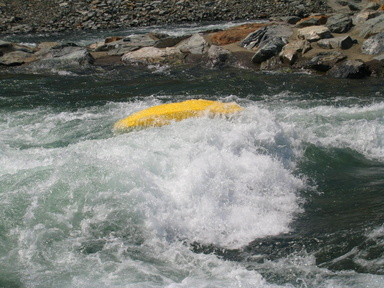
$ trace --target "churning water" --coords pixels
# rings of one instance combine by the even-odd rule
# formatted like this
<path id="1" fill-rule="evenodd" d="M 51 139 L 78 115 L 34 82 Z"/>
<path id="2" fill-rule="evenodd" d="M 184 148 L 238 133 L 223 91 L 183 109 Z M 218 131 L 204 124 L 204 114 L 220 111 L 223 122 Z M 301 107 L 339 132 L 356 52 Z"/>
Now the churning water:
<path id="1" fill-rule="evenodd" d="M 384 87 L 380 81 L 372 80 L 359 81 L 337 80 L 302 74 L 285 75 L 226 69 L 221 71 L 198 68 L 181 70 L 131 67 L 100 67 L 81 71 L 9 71 L 0 73 L 0 287 L 380 287 L 384 286 Z M 118 134 L 112 132 L 113 123 L 132 113 L 158 104 L 200 98 L 227 102 L 235 101 L 246 109 L 230 118 L 207 118 L 189 119 L 166 126 Z"/>

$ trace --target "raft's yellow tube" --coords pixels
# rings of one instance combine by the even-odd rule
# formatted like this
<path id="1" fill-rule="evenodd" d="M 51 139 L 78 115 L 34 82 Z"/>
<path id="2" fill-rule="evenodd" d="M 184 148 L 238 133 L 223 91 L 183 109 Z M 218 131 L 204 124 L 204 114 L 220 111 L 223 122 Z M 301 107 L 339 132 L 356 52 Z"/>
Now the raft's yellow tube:
<path id="1" fill-rule="evenodd" d="M 118 132 L 122 132 L 137 128 L 141 128 L 153 126 L 161 126 L 169 124 L 173 121 L 181 121 L 181 120 L 193 117 L 200 117 L 206 115 L 229 115 L 244 109 L 234 102 L 228 103 L 224 103 L 217 101 L 212 101 L 199 99 L 197 100 L 190 100 L 178 103 L 165 104 L 156 106 L 137 112 L 115 123 L 114 127 L 114 131 Z"/>

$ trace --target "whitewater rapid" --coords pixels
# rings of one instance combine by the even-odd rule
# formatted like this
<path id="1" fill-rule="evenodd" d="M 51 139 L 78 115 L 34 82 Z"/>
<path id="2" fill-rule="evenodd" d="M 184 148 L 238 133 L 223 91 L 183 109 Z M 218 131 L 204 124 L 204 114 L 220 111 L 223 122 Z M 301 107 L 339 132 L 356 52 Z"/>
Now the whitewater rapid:
<path id="1" fill-rule="evenodd" d="M 123 134 L 113 134 L 112 129 L 114 122 L 132 113 L 162 103 L 161 97 L 149 97 L 127 102 L 108 102 L 102 106 L 92 106 L 59 111 L 54 107 L 38 107 L 16 111 L 4 111 L 0 117 L 0 161 L 2 240 L 0 248 L 3 273 L 14 273 L 14 278 L 27 287 L 294 287 L 289 284 L 270 284 L 257 270 L 249 269 L 241 263 L 223 260 L 213 254 L 194 253 L 189 245 L 211 246 L 226 250 L 241 250 L 257 239 L 289 233 L 294 219 L 303 213 L 303 192 L 317 189 L 309 183 L 306 174 L 296 171 L 309 144 L 321 147 L 351 149 L 375 161 L 383 161 L 384 104 L 343 107 L 318 106 L 310 108 L 276 104 L 272 106 L 230 96 L 218 100 L 238 102 L 246 108 L 241 114 L 228 118 L 221 117 L 189 119 L 166 126 L 146 129 Z M 308 287 L 343 287 L 353 278 L 353 288 L 368 280 L 372 287 L 380 287 L 383 276 L 357 274 L 353 272 L 332 273 L 326 269 L 317 267 L 314 256 L 303 252 L 279 260 L 262 264 L 261 269 L 299 270 L 299 274 L 319 274 L 319 279 L 310 277 L 297 285 L 312 281 Z M 383 237 L 383 228 L 378 227 L 368 237 Z"/>

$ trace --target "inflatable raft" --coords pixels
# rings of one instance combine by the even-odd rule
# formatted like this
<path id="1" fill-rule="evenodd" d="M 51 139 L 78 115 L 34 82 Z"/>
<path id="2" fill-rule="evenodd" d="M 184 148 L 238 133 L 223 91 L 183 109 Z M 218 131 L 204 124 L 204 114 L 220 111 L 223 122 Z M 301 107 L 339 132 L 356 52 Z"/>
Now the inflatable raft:
<path id="1" fill-rule="evenodd" d="M 183 102 L 158 105 L 135 113 L 115 123 L 114 127 L 114 131 L 119 132 L 123 132 L 138 128 L 142 128 L 154 126 L 161 126 L 169 124 L 173 121 L 180 121 L 187 118 L 196 117 L 222 115 L 229 115 L 240 111 L 244 109 L 234 102 L 228 103 L 198 99 L 199 100 L 188 100 Z"/>

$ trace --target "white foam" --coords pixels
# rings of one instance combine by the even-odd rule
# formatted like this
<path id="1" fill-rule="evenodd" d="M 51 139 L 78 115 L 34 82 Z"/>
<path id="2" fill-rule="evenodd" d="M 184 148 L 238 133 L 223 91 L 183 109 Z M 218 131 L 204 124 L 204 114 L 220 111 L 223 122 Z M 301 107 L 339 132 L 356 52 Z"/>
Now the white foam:
<path id="1" fill-rule="evenodd" d="M 300 141 L 312 143 L 318 146 L 342 148 L 349 148 L 358 152 L 370 159 L 384 160 L 384 103 L 363 106 L 342 107 L 324 106 L 318 106 L 310 109 L 304 108 L 289 107 L 279 110 L 277 116 L 282 125 L 294 125 L 296 130 L 300 133 Z"/>

